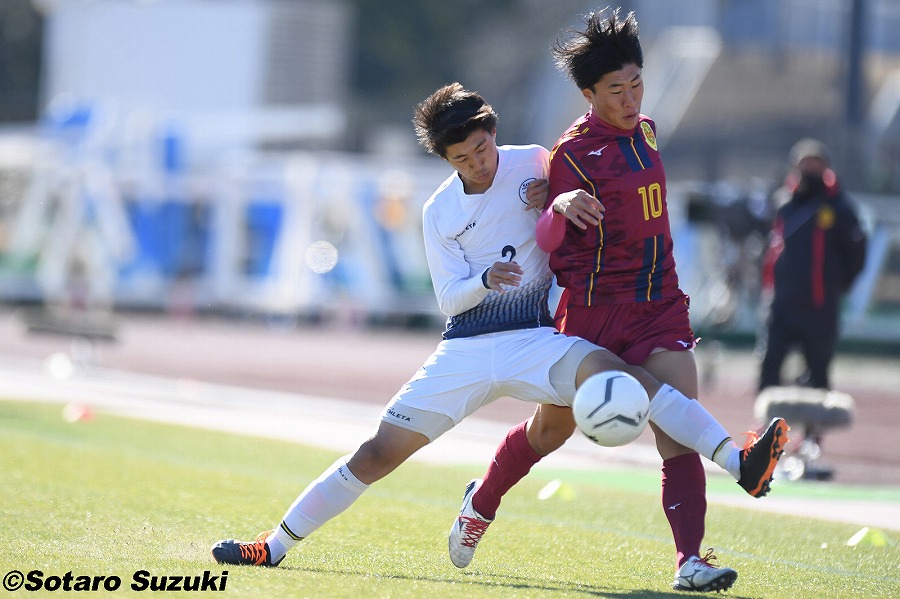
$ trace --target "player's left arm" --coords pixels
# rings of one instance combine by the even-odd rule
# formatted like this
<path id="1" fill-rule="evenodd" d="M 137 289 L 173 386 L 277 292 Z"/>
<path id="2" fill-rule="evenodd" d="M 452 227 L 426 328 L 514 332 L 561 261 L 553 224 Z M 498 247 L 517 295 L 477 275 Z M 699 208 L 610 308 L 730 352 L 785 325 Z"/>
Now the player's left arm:
<path id="1" fill-rule="evenodd" d="M 526 205 L 525 210 L 535 210 L 542 211 L 546 205 L 549 193 L 549 181 L 546 179 L 539 179 L 530 183 L 526 192 Z"/>
<path id="2" fill-rule="evenodd" d="M 550 152 L 541 146 L 535 145 L 535 150 L 533 167 L 535 168 L 534 178 L 531 178 L 525 193 L 526 211 L 531 210 L 542 211 L 546 205 L 549 191 L 549 174 Z"/>

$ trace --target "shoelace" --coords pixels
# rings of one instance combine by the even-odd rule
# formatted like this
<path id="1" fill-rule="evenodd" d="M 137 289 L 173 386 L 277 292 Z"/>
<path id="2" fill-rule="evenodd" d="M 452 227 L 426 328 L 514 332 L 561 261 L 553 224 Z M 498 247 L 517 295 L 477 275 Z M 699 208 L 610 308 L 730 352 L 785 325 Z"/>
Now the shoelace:
<path id="1" fill-rule="evenodd" d="M 265 540 L 272 531 L 267 531 L 259 534 L 254 543 L 244 543 L 239 545 L 242 558 L 246 560 L 251 561 L 256 565 L 260 565 L 264 563 L 267 557 L 266 553 Z"/>
<path id="2" fill-rule="evenodd" d="M 242 559 L 252 562 L 255 565 L 260 565 L 264 563 L 266 559 L 266 552 L 264 542 L 256 542 L 252 543 L 248 543 L 239 545 Z"/>
<path id="3" fill-rule="evenodd" d="M 463 536 L 461 545 L 472 548 L 478 544 L 490 522 L 484 521 L 478 518 L 463 516 L 459 516 L 463 523 Z"/>
<path id="4" fill-rule="evenodd" d="M 759 438 L 759 434 L 756 432 L 751 430 L 747 430 L 744 434 L 746 438 L 743 448 L 744 450 L 748 450 L 755 446 Z"/>
<path id="5" fill-rule="evenodd" d="M 699 558 L 699 562 L 703 564 L 706 567 L 714 569 L 718 567 L 711 562 L 717 561 L 717 558 L 714 554 L 712 548 L 708 548 L 706 554 L 701 558 Z"/>

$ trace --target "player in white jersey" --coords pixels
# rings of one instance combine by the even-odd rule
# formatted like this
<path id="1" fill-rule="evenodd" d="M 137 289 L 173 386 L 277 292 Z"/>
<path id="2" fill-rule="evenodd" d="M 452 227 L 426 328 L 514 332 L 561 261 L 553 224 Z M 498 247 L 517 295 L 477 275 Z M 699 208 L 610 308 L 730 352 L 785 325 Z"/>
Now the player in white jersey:
<path id="1" fill-rule="evenodd" d="M 651 419 L 675 438 L 710 458 L 718 452 L 720 465 L 741 459 L 729 435 L 700 404 L 661 384 L 639 367 L 630 366 L 612 353 L 582 339 L 557 333 L 547 305 L 551 278 L 547 255 L 535 244 L 535 225 L 545 200 L 548 151 L 538 146 L 495 146 L 497 115 L 482 97 L 457 83 L 442 87 L 416 107 L 414 122 L 420 142 L 426 150 L 447 160 L 456 171 L 436 191 L 423 208 L 426 252 L 438 303 L 449 318 L 442 342 L 415 375 L 401 388 L 383 411 L 377 432 L 349 456 L 339 459 L 295 499 L 274 531 L 261 534 L 255 542 L 221 541 L 212 548 L 213 559 L 224 564 L 277 566 L 291 547 L 352 505 L 365 490 L 480 407 L 505 396 L 567 408 L 571 406 L 577 386 L 593 374 L 608 370 L 625 370 L 643 383 L 651 399 Z M 550 451 L 539 438 L 528 438 L 529 450 L 545 455 Z"/>
<path id="2" fill-rule="evenodd" d="M 469 337 L 480 334 L 553 324 L 544 300 L 552 278 L 547 254 L 537 246 L 534 227 L 540 214 L 538 210 L 528 210 L 527 188 L 547 172 L 549 154 L 542 146 L 501 146 L 496 150 L 498 164 L 492 185 L 482 193 L 467 192 L 463 181 L 454 173 L 436 191 L 424 206 L 423 214 L 426 253 L 441 312 L 450 315 L 445 338 Z M 518 286 L 504 293 L 490 292 L 479 278 L 498 260 L 520 264 L 522 275 Z"/>

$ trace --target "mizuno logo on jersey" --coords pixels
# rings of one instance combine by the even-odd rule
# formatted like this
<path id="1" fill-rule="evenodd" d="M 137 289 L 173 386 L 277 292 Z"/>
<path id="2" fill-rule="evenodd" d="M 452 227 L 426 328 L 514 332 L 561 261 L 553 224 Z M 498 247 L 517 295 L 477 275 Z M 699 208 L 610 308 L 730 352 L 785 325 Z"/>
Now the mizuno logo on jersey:
<path id="1" fill-rule="evenodd" d="M 608 145 L 606 145 L 596 150 L 589 152 L 588 155 L 602 156 L 602 151 L 608 147 Z"/>

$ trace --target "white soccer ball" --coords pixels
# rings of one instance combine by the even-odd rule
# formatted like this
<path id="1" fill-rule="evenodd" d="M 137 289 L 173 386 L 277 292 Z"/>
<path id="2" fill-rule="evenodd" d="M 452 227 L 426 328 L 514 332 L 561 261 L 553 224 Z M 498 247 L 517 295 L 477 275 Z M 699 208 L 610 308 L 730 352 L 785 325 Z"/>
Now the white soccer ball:
<path id="1" fill-rule="evenodd" d="M 575 395 L 573 406 L 573 413 L 576 424 L 583 434 L 596 444 L 607 447 L 613 447 L 625 445 L 637 439 L 646 427 L 649 420 L 650 400 L 642 385 L 631 375 L 622 371 L 608 371 L 591 376 L 578 389 Z"/>

